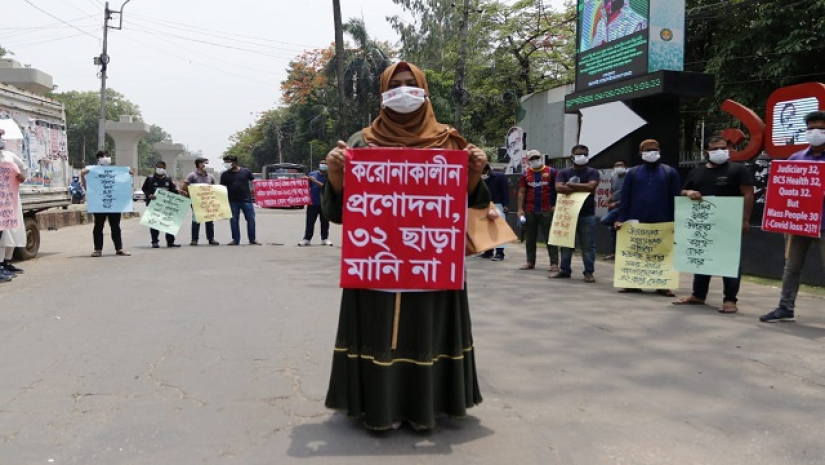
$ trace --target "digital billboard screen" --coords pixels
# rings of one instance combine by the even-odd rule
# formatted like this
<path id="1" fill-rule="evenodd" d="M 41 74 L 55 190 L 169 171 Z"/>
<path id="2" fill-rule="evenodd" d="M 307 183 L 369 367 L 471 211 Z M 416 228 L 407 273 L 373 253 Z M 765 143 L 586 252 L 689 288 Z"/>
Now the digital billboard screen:
<path id="1" fill-rule="evenodd" d="M 806 131 L 807 126 L 804 120 L 805 116 L 810 113 L 819 109 L 819 100 L 815 97 L 810 97 L 778 102 L 774 105 L 772 113 L 773 121 L 773 130 L 771 136 L 773 145 L 778 146 L 808 146 Z"/>

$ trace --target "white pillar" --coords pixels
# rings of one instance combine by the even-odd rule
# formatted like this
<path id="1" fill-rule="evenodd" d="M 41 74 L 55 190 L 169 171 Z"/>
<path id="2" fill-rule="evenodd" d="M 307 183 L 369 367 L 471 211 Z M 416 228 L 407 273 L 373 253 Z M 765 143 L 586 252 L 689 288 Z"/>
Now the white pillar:
<path id="1" fill-rule="evenodd" d="M 189 153 L 183 153 L 178 156 L 176 162 L 177 160 L 178 171 L 175 173 L 178 178 L 182 179 L 186 177 L 191 172 L 195 171 L 195 163 L 196 157 Z"/>
<path id="2" fill-rule="evenodd" d="M 106 121 L 106 132 L 113 138 L 115 145 L 114 164 L 121 166 L 129 166 L 137 175 L 138 171 L 138 142 L 146 135 L 150 133 L 150 126 L 141 121 L 135 120 L 132 115 L 121 115 L 119 121 Z"/>
<path id="3" fill-rule="evenodd" d="M 160 154 L 161 158 L 167 165 L 167 172 L 172 179 L 176 177 L 177 168 L 176 161 L 178 156 L 185 151 L 185 146 L 182 144 L 173 143 L 170 139 L 156 143 L 153 146 L 154 150 Z"/>

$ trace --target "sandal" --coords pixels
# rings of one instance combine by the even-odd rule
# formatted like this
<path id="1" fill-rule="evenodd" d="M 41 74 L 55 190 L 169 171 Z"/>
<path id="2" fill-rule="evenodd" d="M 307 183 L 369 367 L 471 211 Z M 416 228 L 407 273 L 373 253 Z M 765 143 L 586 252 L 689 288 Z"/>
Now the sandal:
<path id="1" fill-rule="evenodd" d="M 552 273 L 548 276 L 551 279 L 564 279 L 571 278 L 571 274 L 563 273 L 559 271 Z"/>
<path id="2" fill-rule="evenodd" d="M 116 255 L 121 256 L 131 256 L 131 254 L 130 253 L 123 250 L 118 250 L 117 252 L 116 250 Z"/>
<path id="3" fill-rule="evenodd" d="M 535 268 L 535 265 L 527 263 L 518 268 L 520 269 L 518 270 L 531 270 Z"/>
<path id="4" fill-rule="evenodd" d="M 724 302 L 723 306 L 718 309 L 718 313 L 725 314 L 734 314 L 738 312 L 738 308 L 735 302 L 725 301 L 727 302 Z"/>
<path id="5" fill-rule="evenodd" d="M 660 289 L 655 291 L 656 294 L 667 297 L 676 297 L 676 295 L 673 291 L 664 289 Z"/>
<path id="6" fill-rule="evenodd" d="M 558 265 L 554 264 L 551 264 L 550 268 L 547 270 L 552 273 L 553 272 L 558 272 L 559 270 L 559 269 Z"/>
<path id="7" fill-rule="evenodd" d="M 688 297 L 680 299 L 672 302 L 673 305 L 704 305 L 706 301 L 698 299 L 692 295 Z"/>
<path id="8" fill-rule="evenodd" d="M 91 255 L 91 257 L 101 257 L 102 255 L 102 251 L 97 251 L 96 249 Z"/>

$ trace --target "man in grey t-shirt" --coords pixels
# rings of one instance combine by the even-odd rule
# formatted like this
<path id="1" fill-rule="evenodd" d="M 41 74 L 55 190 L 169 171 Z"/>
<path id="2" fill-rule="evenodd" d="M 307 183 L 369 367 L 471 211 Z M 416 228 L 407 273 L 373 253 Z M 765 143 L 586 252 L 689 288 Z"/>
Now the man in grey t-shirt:
<path id="1" fill-rule="evenodd" d="M 182 186 L 182 190 L 185 195 L 189 196 L 188 186 L 192 184 L 216 184 L 214 176 L 206 171 L 206 165 L 209 159 L 203 158 L 197 158 L 195 162 L 196 169 L 193 173 L 188 174 Z M 197 246 L 198 244 L 200 229 L 200 223 L 197 222 L 193 212 L 191 231 L 191 239 L 190 246 Z M 214 236 L 214 222 L 205 222 L 207 240 L 210 245 L 219 245 L 219 242 L 215 241 Z"/>
<path id="2" fill-rule="evenodd" d="M 621 201 L 621 192 L 624 182 L 627 169 L 624 161 L 619 160 L 614 163 L 614 171 L 611 180 L 611 193 L 608 206 L 609 210 L 607 214 L 601 219 L 602 224 L 606 225 L 610 232 L 612 243 L 611 253 L 604 257 L 606 261 L 615 259 L 616 235 L 616 231 L 613 225 L 618 216 L 619 210 L 619 205 Z"/>

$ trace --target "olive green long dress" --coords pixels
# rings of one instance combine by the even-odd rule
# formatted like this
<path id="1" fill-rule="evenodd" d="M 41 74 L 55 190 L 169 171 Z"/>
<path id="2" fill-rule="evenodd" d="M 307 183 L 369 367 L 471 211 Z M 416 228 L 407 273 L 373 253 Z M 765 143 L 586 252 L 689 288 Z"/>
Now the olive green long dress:
<path id="1" fill-rule="evenodd" d="M 343 289 L 329 388 L 326 399 L 326 407 L 345 411 L 349 416 L 362 418 L 366 427 L 378 430 L 389 429 L 395 421 L 407 420 L 417 428 L 434 428 L 436 414 L 442 413 L 454 417 L 466 416 L 466 410 L 482 401 L 477 378 L 466 284 L 464 290 L 456 291 L 403 292 L 401 298 L 397 350 L 391 350 L 391 343 L 396 293 L 357 289 Z M 342 223 L 343 195 L 336 196 L 328 185 L 324 188 L 322 202 L 324 213 L 331 222 Z M 472 208 L 488 208 L 490 196 L 484 182 L 480 182 L 477 191 L 469 195 L 468 206 Z M 350 146 L 364 146 L 351 139 Z"/>

